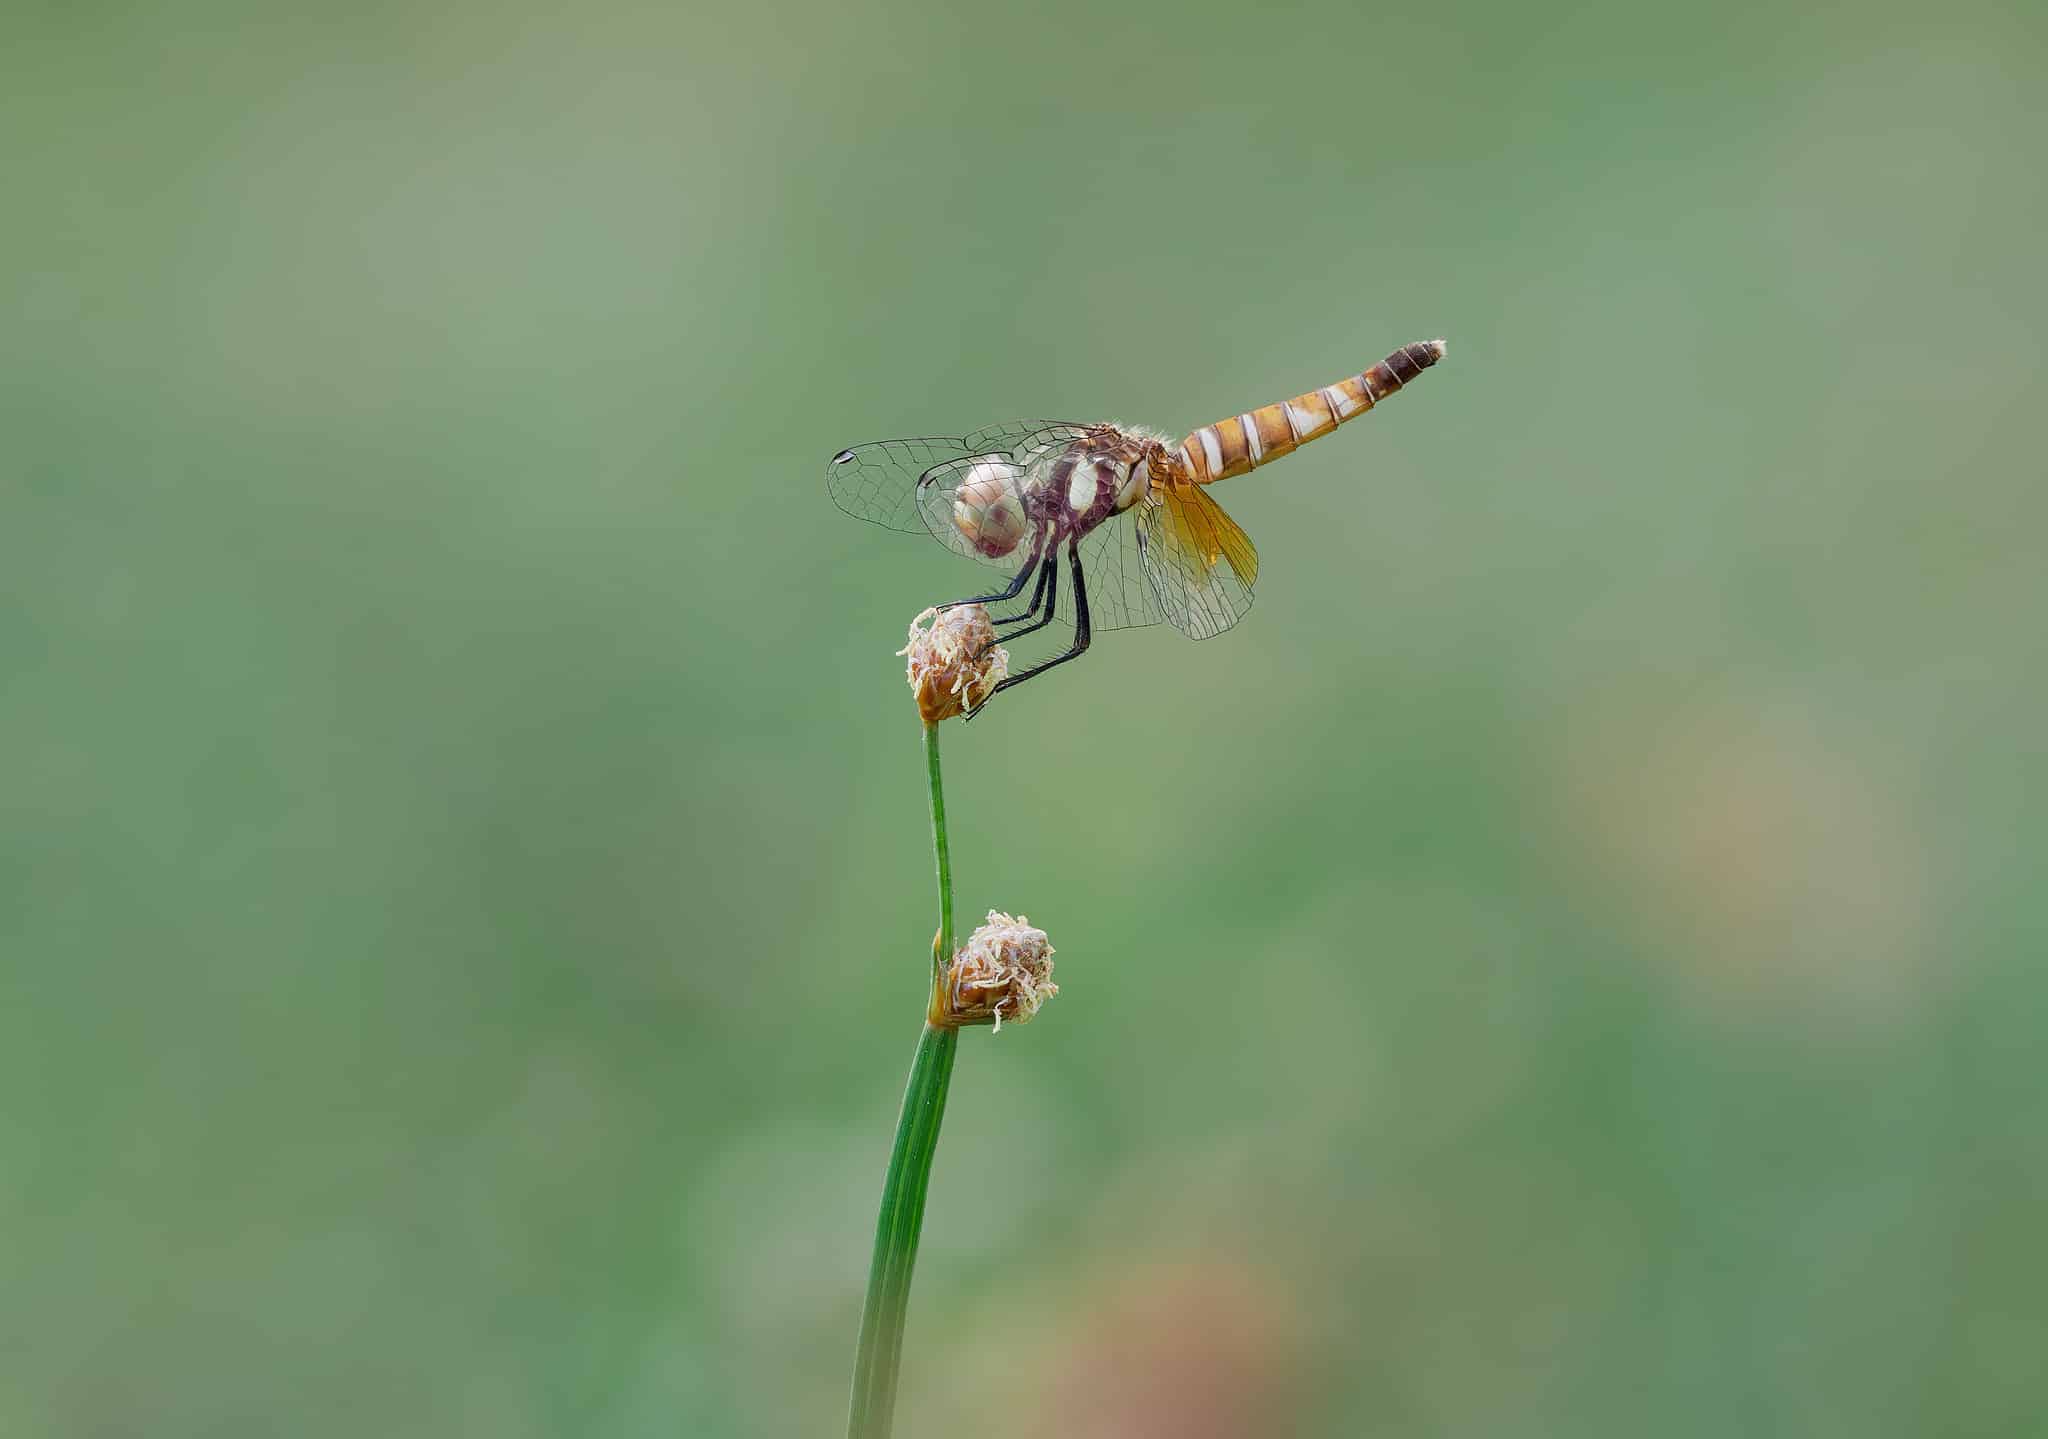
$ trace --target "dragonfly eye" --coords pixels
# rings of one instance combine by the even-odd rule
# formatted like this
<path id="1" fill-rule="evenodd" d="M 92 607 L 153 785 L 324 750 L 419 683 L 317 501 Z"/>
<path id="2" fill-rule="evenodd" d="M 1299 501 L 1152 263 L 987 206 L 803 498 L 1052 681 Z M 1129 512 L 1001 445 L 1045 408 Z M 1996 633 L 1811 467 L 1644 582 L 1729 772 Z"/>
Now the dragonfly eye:
<path id="1" fill-rule="evenodd" d="M 952 518 L 956 529 L 980 553 L 993 559 L 1014 551 L 1030 527 L 1011 472 L 1007 466 L 986 462 L 972 466 L 954 493 Z"/>

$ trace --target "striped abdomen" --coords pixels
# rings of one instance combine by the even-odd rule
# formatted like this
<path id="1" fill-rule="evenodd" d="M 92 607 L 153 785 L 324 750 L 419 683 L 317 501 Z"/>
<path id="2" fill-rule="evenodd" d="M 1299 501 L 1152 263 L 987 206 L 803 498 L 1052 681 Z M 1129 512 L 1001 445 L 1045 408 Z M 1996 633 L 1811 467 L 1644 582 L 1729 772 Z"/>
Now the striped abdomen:
<path id="1" fill-rule="evenodd" d="M 1443 340 L 1408 344 L 1360 374 L 1315 391 L 1207 425 L 1187 436 L 1179 451 L 1195 483 L 1204 484 L 1241 475 L 1333 430 L 1340 424 L 1382 402 L 1444 356 Z"/>

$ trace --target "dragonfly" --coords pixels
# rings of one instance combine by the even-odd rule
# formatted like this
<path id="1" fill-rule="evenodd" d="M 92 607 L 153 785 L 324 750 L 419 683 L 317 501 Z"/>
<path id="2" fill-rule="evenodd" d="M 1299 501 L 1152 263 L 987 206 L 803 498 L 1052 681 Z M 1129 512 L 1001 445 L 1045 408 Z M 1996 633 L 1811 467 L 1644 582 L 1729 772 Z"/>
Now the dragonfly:
<path id="1" fill-rule="evenodd" d="M 1272 462 L 1386 400 L 1444 357 L 1442 339 L 1407 344 L 1362 372 L 1312 391 L 1200 427 L 1175 444 L 1162 434 L 1130 425 L 1029 420 L 988 427 L 965 436 L 883 440 L 842 450 L 827 465 L 827 492 L 845 513 L 894 530 L 930 536 L 955 553 L 1008 572 L 1002 587 L 937 607 L 1011 604 L 1031 590 L 1024 610 L 994 619 L 997 641 L 1005 644 L 1056 623 L 1063 581 L 1072 606 L 1070 643 L 1061 653 L 1005 678 L 969 714 L 970 719 L 999 694 L 1086 653 L 1096 632 L 1165 622 L 1198 641 L 1228 631 L 1250 609 L 1259 568 L 1256 547 L 1205 488 Z"/>

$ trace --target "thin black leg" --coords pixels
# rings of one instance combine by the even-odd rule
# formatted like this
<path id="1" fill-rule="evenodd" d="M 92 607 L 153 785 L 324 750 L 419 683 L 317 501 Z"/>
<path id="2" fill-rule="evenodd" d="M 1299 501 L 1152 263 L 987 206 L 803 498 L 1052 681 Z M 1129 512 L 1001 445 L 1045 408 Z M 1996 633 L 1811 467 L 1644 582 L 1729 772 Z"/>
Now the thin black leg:
<path id="1" fill-rule="evenodd" d="M 998 592 L 947 602 L 936 608 L 943 610 L 970 604 L 985 604 L 1006 602 L 1018 596 L 1031 578 L 1045 547 L 1045 535 L 1042 531 L 1034 543 L 1029 557 L 1019 569 L 1006 589 Z"/>
<path id="2" fill-rule="evenodd" d="M 1074 642 L 1068 650 L 1050 659 L 1003 680 L 973 710 L 966 712 L 965 718 L 972 720 L 1001 692 L 1081 655 L 1090 646 L 1091 630 L 1083 570 L 1078 557 L 1078 540 L 1068 545 L 1068 560 L 1071 571 L 1076 614 Z"/>
<path id="3" fill-rule="evenodd" d="M 1058 556 L 1056 552 L 1047 557 L 1043 573 L 1049 577 L 1042 599 L 1044 610 L 1043 616 L 1035 619 L 1028 613 L 1018 619 L 1033 621 L 998 636 L 1002 642 L 1007 643 L 1051 624 L 1055 620 L 1058 588 Z"/>
<path id="4" fill-rule="evenodd" d="M 1040 628 L 1052 621 L 1057 592 L 1058 554 L 1054 551 L 1046 556 L 1044 564 L 1040 567 L 1038 580 L 1029 609 L 1021 615 L 1004 619 L 992 619 L 991 625 L 1022 624 L 1022 628 L 1017 629 L 1008 634 L 996 633 L 988 644 L 974 656 L 977 664 L 989 648 Z M 1042 603 L 1045 608 L 1045 616 L 1032 623 L 1022 623 L 1031 619 Z"/>
<path id="5" fill-rule="evenodd" d="M 1040 567 L 1030 603 L 1025 611 L 1016 616 L 1002 617 L 991 617 L 991 624 L 999 627 L 1031 619 L 1045 601 L 1048 590 L 1056 575 L 1058 556 L 1055 552 L 1046 556 L 1045 561 Z"/>

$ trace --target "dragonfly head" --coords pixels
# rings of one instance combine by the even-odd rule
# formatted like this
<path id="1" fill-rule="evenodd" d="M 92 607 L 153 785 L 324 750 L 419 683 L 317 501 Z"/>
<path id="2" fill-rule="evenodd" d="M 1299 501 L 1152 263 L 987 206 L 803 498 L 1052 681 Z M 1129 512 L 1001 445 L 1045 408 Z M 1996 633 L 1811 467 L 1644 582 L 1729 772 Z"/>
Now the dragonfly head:
<path id="1" fill-rule="evenodd" d="M 952 519 L 957 530 L 981 554 L 996 559 L 1015 550 L 1029 531 L 1029 523 L 1012 467 L 993 461 L 984 461 L 971 467 L 954 492 Z"/>

